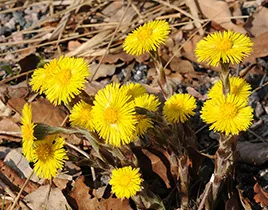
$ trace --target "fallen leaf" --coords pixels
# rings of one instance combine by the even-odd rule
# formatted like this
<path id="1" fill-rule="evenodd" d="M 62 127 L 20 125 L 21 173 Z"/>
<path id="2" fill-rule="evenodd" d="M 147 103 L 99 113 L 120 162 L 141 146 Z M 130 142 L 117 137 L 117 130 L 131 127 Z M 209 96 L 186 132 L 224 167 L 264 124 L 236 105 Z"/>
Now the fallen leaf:
<path id="1" fill-rule="evenodd" d="M 115 73 L 116 65 L 110 64 L 100 64 L 100 67 L 99 64 L 93 64 L 90 66 L 91 72 L 91 76 L 90 74 L 89 80 L 96 80 L 102 77 L 112 76 Z M 99 66 L 98 71 L 97 68 L 98 66 Z M 97 72 L 96 71 L 97 69 Z"/>
<path id="2" fill-rule="evenodd" d="M 38 210 L 42 210 L 46 209 L 53 210 L 70 210 L 72 209 L 69 205 L 66 199 L 61 190 L 57 188 L 53 188 L 49 191 L 50 187 L 49 185 L 45 185 L 38 188 L 38 189 L 31 193 L 27 195 L 24 199 L 31 209 Z M 47 202 L 46 198 L 49 192 L 49 197 L 48 201 Z"/>
<path id="3" fill-rule="evenodd" d="M 231 14 L 228 4 L 224 1 L 210 0 L 197 0 L 198 3 L 201 10 L 205 17 L 222 26 L 223 28 L 233 30 L 233 31 L 245 34 L 246 32 L 246 30 L 242 27 L 234 24 L 231 20 L 232 15 Z"/>
<path id="4" fill-rule="evenodd" d="M 265 192 L 263 188 L 257 183 L 254 186 L 254 193 L 255 191 L 256 195 L 254 195 L 254 200 L 258 203 L 260 203 L 262 207 L 267 207 L 268 205 L 268 192 Z"/>
<path id="5" fill-rule="evenodd" d="M 268 143 L 258 143 L 242 142 L 238 142 L 237 147 L 237 151 L 239 152 L 241 161 L 251 164 L 256 165 L 260 165 L 268 161 Z"/>
<path id="6" fill-rule="evenodd" d="M 170 188 L 170 182 L 167 175 L 167 168 L 166 166 L 160 158 L 156 155 L 145 149 L 142 149 L 143 153 L 151 160 L 152 170 L 161 177 L 161 178 L 165 183 L 167 188 Z"/>
<path id="7" fill-rule="evenodd" d="M 256 11 L 252 16 L 250 19 L 252 19 L 252 21 L 250 21 L 244 26 L 248 28 L 252 35 L 256 36 L 255 37 L 268 31 L 268 9 L 264 7 L 261 7 L 260 10 Z"/>
<path id="8" fill-rule="evenodd" d="M 131 61 L 135 58 L 133 55 L 127 54 L 127 53 L 123 51 L 124 52 L 121 52 L 117 54 L 110 54 L 106 55 L 102 61 L 102 63 L 106 63 L 113 64 L 117 62 L 119 60 L 123 61 L 127 63 Z M 99 60 L 101 59 L 100 57 Z"/>
<path id="9" fill-rule="evenodd" d="M 78 41 L 72 41 L 74 40 L 68 42 L 68 51 L 72 51 L 76 49 L 81 46 L 81 43 Z"/>
<path id="10" fill-rule="evenodd" d="M 173 59 L 170 64 L 170 66 L 171 70 L 181 73 L 185 73 L 194 72 L 194 69 L 192 63 L 190 61 L 186 60 L 179 59 L 177 58 L 178 59 Z"/>
<path id="11" fill-rule="evenodd" d="M 250 55 L 250 56 L 245 58 L 244 61 L 244 63 L 248 62 L 252 63 L 256 63 L 256 59 L 262 57 L 264 57 L 268 55 L 268 41 L 267 36 L 268 38 L 268 32 L 264 32 L 266 33 L 261 34 L 255 38 L 252 39 L 254 45 L 253 46 L 253 50 Z"/>
<path id="12" fill-rule="evenodd" d="M 11 116 L 12 110 L 9 108 L 0 100 L 0 117 L 6 117 Z"/>

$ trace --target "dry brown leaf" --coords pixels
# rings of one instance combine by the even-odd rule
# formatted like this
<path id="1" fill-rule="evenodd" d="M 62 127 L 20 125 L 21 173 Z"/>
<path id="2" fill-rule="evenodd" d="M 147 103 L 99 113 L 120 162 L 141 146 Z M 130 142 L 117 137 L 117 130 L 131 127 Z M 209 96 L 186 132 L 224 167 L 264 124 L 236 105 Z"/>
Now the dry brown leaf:
<path id="1" fill-rule="evenodd" d="M 263 57 L 267 56 L 268 54 L 268 41 L 267 36 L 268 38 L 268 32 L 266 32 L 262 34 L 253 39 L 252 40 L 254 44 L 253 46 L 253 50 L 249 57 L 248 57 L 244 59 L 244 63 L 247 62 L 254 63 L 256 62 L 256 58 Z"/>
<path id="2" fill-rule="evenodd" d="M 267 207 L 268 205 L 268 192 L 265 192 L 263 188 L 257 183 L 254 186 L 254 192 L 257 194 L 254 196 L 254 200 L 258 203 L 260 203 L 262 207 Z"/>
<path id="3" fill-rule="evenodd" d="M 242 142 L 238 142 L 237 147 L 237 151 L 239 152 L 241 160 L 247 163 L 256 165 L 260 165 L 268 161 L 268 143 L 258 143 Z"/>
<path id="4" fill-rule="evenodd" d="M 0 121 L 0 125 L 1 131 L 14 132 L 20 132 L 20 126 L 18 126 L 14 121 L 13 122 L 11 118 L 4 118 Z"/>
<path id="5" fill-rule="evenodd" d="M 110 64 L 100 64 L 99 68 L 98 69 L 96 73 L 96 70 L 98 66 L 98 64 L 92 64 L 90 67 L 91 74 L 89 78 L 89 80 L 96 80 L 102 77 L 112 76 L 115 73 L 116 65 Z M 94 77 L 94 78 L 91 77 L 95 76 Z"/>
<path id="6" fill-rule="evenodd" d="M 1 160 L 0 161 L 0 170 L 1 174 L 5 177 L 6 180 L 9 180 L 10 183 L 5 183 L 8 185 L 13 185 L 13 187 L 15 186 L 19 188 L 21 188 L 24 184 L 26 180 L 26 179 L 21 178 L 12 168 L 7 165 Z M 34 191 L 38 188 L 39 185 L 31 181 L 30 180 L 24 189 L 24 190 L 26 193 L 30 193 Z"/>
<path id="7" fill-rule="evenodd" d="M 154 154 L 149 151 L 145 149 L 142 149 L 143 153 L 151 160 L 152 170 L 161 177 L 161 178 L 165 183 L 167 188 L 170 188 L 170 182 L 167 175 L 167 168 L 160 158 Z"/>
<path id="8" fill-rule="evenodd" d="M 246 31 L 243 27 L 236 25 L 231 21 L 230 17 L 232 17 L 229 7 L 227 3 L 223 1 L 211 0 L 199 0 L 197 1 L 202 12 L 207 18 L 212 20 L 223 27 L 223 28 L 233 30 L 233 31 L 245 34 L 247 32 Z"/>
<path id="9" fill-rule="evenodd" d="M 69 205 L 66 199 L 61 190 L 57 188 L 53 188 L 49 191 L 50 188 L 49 185 L 45 185 L 38 188 L 38 189 L 31 193 L 27 195 L 24 199 L 27 203 L 31 209 L 38 210 L 42 210 L 46 209 L 53 210 L 70 210 L 72 209 Z M 48 202 L 46 199 L 49 192 L 49 197 Z"/>
<path id="10" fill-rule="evenodd" d="M 122 9 L 123 3 L 121 0 L 118 0 L 114 1 L 110 3 L 103 9 L 102 10 L 101 12 L 106 16 L 112 17 L 112 16 L 116 14 L 117 10 L 118 11 L 121 7 Z"/>
<path id="11" fill-rule="evenodd" d="M 0 100 L 0 117 L 6 117 L 11 116 L 12 110 L 9 108 Z"/>
<path id="12" fill-rule="evenodd" d="M 250 31 L 255 37 L 268 31 L 268 9 L 264 7 L 261 7 L 261 9 L 254 13 L 252 17 L 254 19 L 249 23 L 245 25 L 251 26 L 250 27 L 250 28 L 248 27 Z"/>
<path id="13" fill-rule="evenodd" d="M 102 63 L 106 63 L 113 64 L 117 62 L 119 60 L 123 61 L 127 63 L 133 60 L 134 58 L 134 56 L 130 55 L 123 51 L 124 52 L 121 52 L 117 54 L 110 54 L 106 55 L 102 61 Z"/>
<path id="14" fill-rule="evenodd" d="M 94 209 L 95 210 L 103 209 L 106 210 L 132 210 L 131 206 L 130 208 L 129 200 L 127 199 L 122 200 L 117 198 L 113 198 L 111 197 L 108 199 L 101 199 L 99 203 L 98 208 Z M 94 199 L 96 199 L 95 197 Z"/>
<path id="15" fill-rule="evenodd" d="M 70 191 L 70 196 L 76 201 L 79 210 L 85 210 L 90 209 L 88 208 L 92 205 L 91 198 L 91 197 L 89 193 L 90 188 L 84 183 L 85 177 L 83 176 L 79 177 L 75 180 L 75 183 L 71 192 Z"/>
<path id="16" fill-rule="evenodd" d="M 68 51 L 73 51 L 82 45 L 81 44 L 79 41 L 69 41 L 68 44 Z"/>
<path id="17" fill-rule="evenodd" d="M 104 31 L 96 35 L 84 43 L 82 44 L 74 50 L 70 52 L 67 53 L 66 56 L 78 56 L 82 54 L 88 52 L 86 51 L 90 50 L 97 45 L 104 41 L 111 32 L 111 30 L 106 30 L 108 31 Z"/>
<path id="18" fill-rule="evenodd" d="M 29 89 L 28 80 L 27 82 L 26 80 L 16 85 L 12 85 L 11 87 L 11 84 L 8 88 L 8 90 L 7 94 L 8 94 L 10 98 L 23 98 L 29 94 Z"/>
<path id="19" fill-rule="evenodd" d="M 185 73 L 194 72 L 194 70 L 193 66 L 190 61 L 186 60 L 183 60 L 181 59 L 176 58 L 171 61 L 170 66 L 171 70 L 181 73 Z"/>
<path id="20" fill-rule="evenodd" d="M 252 210 L 251 204 L 249 203 L 251 203 L 249 199 L 244 197 L 243 196 L 243 191 L 238 188 L 237 187 L 238 191 L 239 197 L 242 205 L 244 209 L 245 210 Z"/>
<path id="21" fill-rule="evenodd" d="M 90 96 L 94 96 L 98 91 L 99 90 L 105 87 L 106 83 L 96 82 L 98 81 L 93 81 L 89 83 L 86 83 L 84 91 Z"/>

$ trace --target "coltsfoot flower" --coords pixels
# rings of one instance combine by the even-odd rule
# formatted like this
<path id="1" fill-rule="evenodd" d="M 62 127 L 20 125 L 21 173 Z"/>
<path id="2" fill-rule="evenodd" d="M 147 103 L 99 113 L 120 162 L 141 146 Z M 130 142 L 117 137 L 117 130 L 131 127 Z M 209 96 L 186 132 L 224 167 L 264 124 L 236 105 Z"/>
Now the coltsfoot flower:
<path id="1" fill-rule="evenodd" d="M 83 101 L 80 101 L 76 104 L 75 104 L 71 111 L 71 113 L 69 117 L 72 126 L 79 126 L 83 128 L 90 130 L 88 131 L 93 131 L 94 126 L 93 121 L 92 110 L 92 106 Z"/>
<path id="2" fill-rule="evenodd" d="M 141 84 L 137 83 L 130 83 L 123 85 L 121 88 L 127 92 L 127 95 L 131 96 L 131 100 L 135 99 L 137 97 L 142 95 L 146 93 L 146 89 Z"/>
<path id="3" fill-rule="evenodd" d="M 99 134 L 107 143 L 117 147 L 130 143 L 133 140 L 132 137 L 135 130 L 135 125 L 137 122 L 135 115 L 135 109 L 134 105 L 130 100 L 131 96 L 127 95 L 126 91 L 121 88 L 119 84 L 109 84 L 103 89 L 99 90 L 95 96 L 94 105 L 92 109 L 92 114 L 94 117 L 94 125 L 95 129 Z"/>
<path id="4" fill-rule="evenodd" d="M 22 135 L 22 150 L 24 155 L 26 159 L 30 162 L 33 160 L 33 144 L 35 139 L 37 139 L 34 136 L 34 129 L 35 125 L 32 121 L 32 109 L 31 104 L 26 103 L 23 108 L 22 113 L 22 119 L 21 117 L 22 123 L 21 129 Z"/>
<path id="5" fill-rule="evenodd" d="M 160 102 L 156 96 L 154 95 L 148 94 L 146 93 L 134 99 L 135 108 L 136 107 L 140 107 L 148 110 L 152 112 L 153 112 L 157 111 L 158 107 L 160 104 Z M 153 123 L 151 119 L 148 116 L 140 114 L 136 114 L 137 121 L 135 134 L 138 136 L 144 135 L 145 133 L 148 129 L 149 128 L 153 127 Z"/>
<path id="6" fill-rule="evenodd" d="M 213 66 L 217 66 L 220 62 L 224 63 L 228 63 L 237 64 L 241 62 L 243 58 L 248 56 L 252 49 L 253 44 L 249 37 L 245 36 L 245 35 L 228 30 L 223 32 L 216 32 L 209 35 L 197 43 L 195 53 L 197 57 L 199 62 L 205 61 L 209 64 Z"/>
<path id="7" fill-rule="evenodd" d="M 246 100 L 248 99 L 248 98 L 251 93 L 251 87 L 244 79 L 237 77 L 230 77 L 230 94 L 240 97 Z M 220 79 L 219 81 L 215 83 L 208 93 L 208 97 L 211 98 L 215 98 L 222 95 L 222 82 Z"/>
<path id="8" fill-rule="evenodd" d="M 170 31 L 170 27 L 168 23 L 164 20 L 156 20 L 144 24 L 144 25 L 139 27 L 127 36 L 123 44 L 123 48 L 128 54 L 137 55 L 137 56 L 142 54 L 146 52 L 155 51 L 159 48 L 160 44 L 164 44 L 166 40 Z"/>
<path id="9" fill-rule="evenodd" d="M 163 109 L 163 114 L 166 120 L 171 123 L 177 123 L 179 122 L 184 123 L 189 117 L 194 115 L 195 114 L 193 110 L 196 108 L 196 101 L 194 97 L 188 94 L 184 94 L 180 93 L 172 96 L 165 102 Z"/>
<path id="10" fill-rule="evenodd" d="M 33 156 L 34 166 L 34 170 L 37 176 L 41 178 L 48 179 L 50 179 L 57 176 L 58 170 L 62 170 L 64 166 L 64 162 L 69 159 L 68 158 L 66 152 L 66 151 L 63 147 L 65 142 L 63 137 L 58 137 L 55 135 L 51 135 L 44 138 L 46 139 L 35 141 L 34 148 Z"/>
<path id="11" fill-rule="evenodd" d="M 236 135 L 241 131 L 246 131 L 252 123 L 253 117 L 253 109 L 247 105 L 247 100 L 236 96 L 232 94 L 229 94 L 225 97 L 221 96 L 207 100 L 204 104 L 201 111 L 201 117 L 206 124 L 211 124 L 210 129 L 216 131 L 224 133 L 227 135 L 231 134 Z"/>
<path id="12" fill-rule="evenodd" d="M 90 75 L 88 63 L 82 58 L 78 58 L 68 57 L 61 56 L 59 59 L 55 59 L 48 63 L 42 68 L 36 69 L 33 74 L 30 83 L 34 91 L 38 91 L 45 94 L 48 100 L 55 105 L 59 105 L 62 102 L 67 103 L 71 101 L 71 98 L 73 98 L 80 93 L 81 90 L 83 89 L 86 82 L 86 78 Z"/>
<path id="13" fill-rule="evenodd" d="M 131 196 L 135 196 L 137 192 L 141 191 L 141 185 L 142 181 L 141 176 L 138 169 L 132 168 L 131 166 L 128 166 L 117 169 L 112 170 L 112 175 L 109 183 L 112 187 L 112 192 L 115 193 L 116 197 L 121 199 L 126 198 L 130 198 Z"/>

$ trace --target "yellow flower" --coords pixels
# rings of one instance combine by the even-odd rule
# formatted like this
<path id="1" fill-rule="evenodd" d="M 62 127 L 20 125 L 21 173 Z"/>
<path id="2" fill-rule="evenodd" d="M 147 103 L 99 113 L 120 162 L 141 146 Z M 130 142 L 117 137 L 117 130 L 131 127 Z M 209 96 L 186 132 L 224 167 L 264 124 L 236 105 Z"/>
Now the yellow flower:
<path id="1" fill-rule="evenodd" d="M 151 95 L 146 93 L 134 99 L 134 101 L 135 107 L 139 107 L 144 108 L 152 112 L 158 111 L 157 110 L 160 103 L 158 99 L 155 95 Z M 153 127 L 153 123 L 151 119 L 148 116 L 140 114 L 136 114 L 137 121 L 135 135 L 140 136 L 140 135 L 144 135 L 148 128 L 149 128 Z"/>
<path id="2" fill-rule="evenodd" d="M 201 113 L 201 117 L 205 123 L 211 124 L 210 129 L 215 131 L 222 132 L 226 134 L 231 134 L 235 135 L 242 131 L 247 130 L 250 125 L 253 118 L 253 109 L 247 105 L 247 101 L 240 97 L 238 97 L 232 94 L 228 94 L 227 97 L 222 96 L 211 99 L 205 102 L 202 108 Z"/>
<path id="3" fill-rule="evenodd" d="M 228 30 L 223 32 L 216 32 L 209 35 L 205 38 L 197 43 L 195 53 L 197 57 L 199 62 L 207 61 L 210 65 L 214 66 L 218 66 L 219 62 L 226 63 L 240 63 L 244 57 L 248 56 L 252 49 L 253 44 L 250 39 L 250 38 L 242 34 L 234 32 Z"/>
<path id="4" fill-rule="evenodd" d="M 237 77 L 230 77 L 230 94 L 233 94 L 246 100 L 247 100 L 249 96 L 251 93 L 251 87 L 244 79 Z M 222 82 L 220 79 L 210 90 L 208 93 L 208 97 L 210 98 L 214 98 L 222 95 Z"/>
<path id="5" fill-rule="evenodd" d="M 143 54 L 144 52 L 155 51 L 159 48 L 160 44 L 164 44 L 166 40 L 170 31 L 170 27 L 168 23 L 164 20 L 156 20 L 148 23 L 146 23 L 142 26 L 141 26 L 136 29 L 130 34 L 127 36 L 123 44 L 123 48 L 128 54 L 137 55 L 137 56 Z"/>
<path id="6" fill-rule="evenodd" d="M 41 178 L 48 179 L 50 179 L 57 176 L 58 170 L 61 170 L 64 166 L 64 162 L 69 159 L 68 158 L 66 154 L 66 150 L 63 147 L 65 142 L 63 137 L 58 137 L 55 135 L 51 135 L 44 138 L 46 139 L 36 141 L 34 145 L 33 162 L 34 160 L 34 170 L 37 176 Z"/>
<path id="7" fill-rule="evenodd" d="M 130 143 L 133 139 L 131 138 L 135 130 L 135 126 L 136 122 L 134 104 L 129 101 L 131 97 L 127 95 L 125 90 L 120 89 L 119 84 L 109 84 L 103 89 L 99 90 L 95 97 L 94 104 L 92 111 L 94 125 L 95 129 L 100 134 L 98 135 L 107 141 L 105 142 L 118 147 L 122 145 Z"/>
<path id="8" fill-rule="evenodd" d="M 86 78 L 90 75 L 88 63 L 82 58 L 78 58 L 68 57 L 61 56 L 59 59 L 55 59 L 50 62 L 43 67 L 45 68 L 39 68 L 35 70 L 32 76 L 30 83 L 34 91 L 38 91 L 41 93 L 45 92 L 47 99 L 55 105 L 59 105 L 61 102 L 68 103 L 73 98 L 80 93 L 81 89 L 83 89 L 86 82 Z"/>
<path id="9" fill-rule="evenodd" d="M 189 117 L 194 115 L 194 111 L 193 111 L 196 107 L 196 102 L 194 97 L 188 94 L 179 94 L 181 93 L 171 96 L 165 103 L 163 109 L 163 114 L 166 120 L 171 123 L 177 123 L 179 122 L 184 123 Z"/>
<path id="10" fill-rule="evenodd" d="M 146 91 L 145 87 L 138 83 L 129 83 L 127 84 L 122 86 L 122 89 L 126 91 L 127 91 L 127 95 L 131 96 L 131 100 L 132 100 L 137 97 L 142 95 L 147 92 Z"/>
<path id="11" fill-rule="evenodd" d="M 142 181 L 141 176 L 138 169 L 132 168 L 131 166 L 127 166 L 117 169 L 113 169 L 111 178 L 109 183 L 112 187 L 112 192 L 115 193 L 116 197 L 121 199 L 126 198 L 130 198 L 131 196 L 135 196 L 137 192 L 141 191 L 141 185 Z"/>
<path id="12" fill-rule="evenodd" d="M 22 124 L 21 128 L 22 136 L 22 149 L 23 153 L 28 161 L 31 162 L 33 158 L 33 144 L 35 139 L 37 139 L 34 136 L 34 129 L 35 125 L 32 121 L 32 108 L 30 104 L 26 103 L 23 108 L 22 113 Z"/>
<path id="13" fill-rule="evenodd" d="M 89 130 L 89 131 L 93 131 L 94 124 L 93 123 L 93 118 L 91 110 L 92 110 L 92 106 L 83 101 L 81 101 L 74 105 L 74 106 L 71 111 L 70 117 L 70 121 L 72 126 L 79 126 Z"/>

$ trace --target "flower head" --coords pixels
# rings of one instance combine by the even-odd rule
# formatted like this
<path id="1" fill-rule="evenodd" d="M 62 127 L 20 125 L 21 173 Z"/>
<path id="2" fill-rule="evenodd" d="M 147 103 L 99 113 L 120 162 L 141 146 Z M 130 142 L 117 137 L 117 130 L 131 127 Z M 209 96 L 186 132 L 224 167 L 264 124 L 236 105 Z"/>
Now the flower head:
<path id="1" fill-rule="evenodd" d="M 73 98 L 80 93 L 81 89 L 83 89 L 86 82 L 86 78 L 90 75 L 88 63 L 82 58 L 78 58 L 68 57 L 61 56 L 59 59 L 55 59 L 50 62 L 43 67 L 45 68 L 39 68 L 34 71 L 30 84 L 32 85 L 33 90 L 38 91 L 41 93 L 45 93 L 49 101 L 56 105 L 62 102 L 67 103 Z"/>
<path id="2" fill-rule="evenodd" d="M 63 138 L 62 137 L 58 137 L 55 135 L 51 135 L 44 138 L 46 139 L 36 141 L 34 145 L 33 162 L 34 160 L 34 170 L 37 176 L 41 178 L 50 179 L 57 176 L 58 170 L 60 170 L 63 168 L 65 160 L 69 160 L 66 154 L 66 150 L 63 147 L 65 142 Z"/>
<path id="3" fill-rule="evenodd" d="M 242 98 L 246 100 L 248 100 L 247 99 L 251 93 L 251 87 L 244 79 L 237 77 L 230 77 L 230 94 L 234 94 L 234 95 Z M 208 97 L 210 98 L 214 98 L 222 95 L 222 82 L 220 79 L 210 90 L 208 93 Z"/>
<path id="4" fill-rule="evenodd" d="M 92 110 L 92 106 L 83 101 L 81 101 L 74 105 L 74 106 L 71 111 L 70 117 L 70 121 L 72 126 L 79 126 L 89 130 L 89 131 L 93 131 L 94 126 L 93 122 L 93 118 L 91 110 Z"/>
<path id="5" fill-rule="evenodd" d="M 122 89 L 126 91 L 127 93 L 127 95 L 131 96 L 131 100 L 132 100 L 137 97 L 142 95 L 147 92 L 146 91 L 146 90 L 141 84 L 137 83 L 129 83 L 127 84 L 122 86 Z"/>
<path id="6" fill-rule="evenodd" d="M 192 96 L 188 94 L 179 94 L 181 93 L 171 96 L 165 103 L 163 109 L 163 113 L 166 120 L 171 123 L 177 123 L 179 122 L 184 123 L 189 117 L 194 115 L 194 111 L 193 111 L 196 107 L 196 102 L 193 96 Z"/>
<path id="7" fill-rule="evenodd" d="M 157 111 L 158 107 L 160 104 L 160 103 L 157 97 L 154 95 L 148 94 L 146 93 L 134 99 L 135 108 L 136 107 L 140 107 L 148 110 L 153 112 Z M 137 121 L 135 134 L 139 136 L 142 135 L 144 135 L 148 128 L 149 128 L 153 127 L 153 123 L 151 119 L 148 116 L 140 114 L 136 114 Z"/>
<path id="8" fill-rule="evenodd" d="M 126 52 L 133 55 L 140 55 L 146 52 L 152 51 L 156 51 L 159 46 L 165 42 L 167 38 L 170 31 L 170 27 L 168 23 L 166 21 L 162 20 L 156 20 L 148 23 L 146 23 L 142 26 L 141 26 L 136 29 L 130 34 L 127 36 L 123 44 L 123 47 Z"/>
<path id="9" fill-rule="evenodd" d="M 99 134 L 102 138 L 106 140 L 106 143 L 119 147 L 122 145 L 130 143 L 132 141 L 132 137 L 135 130 L 135 126 L 136 122 L 134 104 L 129 102 L 130 98 L 126 93 L 126 91 L 120 88 L 119 84 L 109 84 L 103 89 L 99 90 L 95 97 L 94 104 L 92 110 L 92 114 L 94 117 L 94 125 L 95 129 Z"/>
<path id="10" fill-rule="evenodd" d="M 23 153 L 28 161 L 31 162 L 33 158 L 33 144 L 35 139 L 37 139 L 34 136 L 34 129 L 35 125 L 32 121 L 32 109 L 30 104 L 26 103 L 23 108 L 22 113 L 22 124 L 21 128 L 22 136 L 22 149 Z"/>
<path id="11" fill-rule="evenodd" d="M 130 166 L 126 166 L 126 167 L 115 169 L 112 171 L 112 175 L 109 183 L 112 187 L 112 192 L 115 193 L 116 197 L 121 199 L 126 198 L 130 198 L 131 196 L 135 196 L 137 192 L 141 190 L 141 181 L 142 183 L 141 175 L 138 169 L 133 168 Z"/>
<path id="12" fill-rule="evenodd" d="M 209 129 L 216 131 L 225 133 L 227 135 L 231 134 L 235 135 L 239 133 L 240 131 L 244 131 L 250 126 L 253 119 L 253 109 L 247 105 L 247 101 L 245 99 L 236 96 L 232 94 L 228 94 L 225 98 L 222 94 L 222 96 L 211 99 L 206 101 L 203 106 L 201 112 L 201 117 L 205 123 L 212 124 Z"/>
<path id="13" fill-rule="evenodd" d="M 197 43 L 195 53 L 197 57 L 199 62 L 206 61 L 213 66 L 218 66 L 219 62 L 226 63 L 232 63 L 232 64 L 241 62 L 244 57 L 248 56 L 252 49 L 253 44 L 250 39 L 250 38 L 242 34 L 231 31 L 226 31 L 222 32 L 216 32 L 209 35 L 205 38 Z"/>

